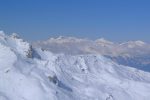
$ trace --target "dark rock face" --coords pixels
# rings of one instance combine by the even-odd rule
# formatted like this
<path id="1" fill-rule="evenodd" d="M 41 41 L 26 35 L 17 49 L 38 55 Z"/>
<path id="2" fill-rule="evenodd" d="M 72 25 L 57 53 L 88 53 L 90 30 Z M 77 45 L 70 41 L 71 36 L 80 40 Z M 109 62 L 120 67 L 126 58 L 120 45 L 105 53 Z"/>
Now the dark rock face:
<path id="1" fill-rule="evenodd" d="M 33 49 L 31 44 L 29 48 L 30 49 L 26 52 L 27 54 L 25 55 L 29 58 L 32 58 L 33 56 Z"/>
<path id="2" fill-rule="evenodd" d="M 57 76 L 53 75 L 55 76 L 48 76 L 49 81 L 52 82 L 57 85 L 58 84 L 58 80 Z"/>

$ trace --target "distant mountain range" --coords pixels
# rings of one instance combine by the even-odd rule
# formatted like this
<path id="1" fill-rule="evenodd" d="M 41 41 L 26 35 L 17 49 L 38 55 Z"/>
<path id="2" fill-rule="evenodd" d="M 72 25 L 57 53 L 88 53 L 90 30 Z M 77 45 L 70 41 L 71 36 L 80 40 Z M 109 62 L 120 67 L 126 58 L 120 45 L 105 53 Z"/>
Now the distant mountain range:
<path id="1" fill-rule="evenodd" d="M 111 59 L 119 64 L 130 66 L 146 71 L 150 71 L 150 44 L 139 40 L 137 41 L 130 41 L 121 43 L 117 43 L 109 41 L 103 38 L 102 38 L 95 40 L 86 39 L 71 37 L 65 37 L 61 36 L 57 38 L 50 38 L 46 40 L 42 41 L 38 41 L 33 43 L 33 47 L 39 47 L 43 49 L 48 50 L 54 53 L 59 54 L 61 53 L 69 55 L 73 55 L 92 54 L 100 54 Z"/>

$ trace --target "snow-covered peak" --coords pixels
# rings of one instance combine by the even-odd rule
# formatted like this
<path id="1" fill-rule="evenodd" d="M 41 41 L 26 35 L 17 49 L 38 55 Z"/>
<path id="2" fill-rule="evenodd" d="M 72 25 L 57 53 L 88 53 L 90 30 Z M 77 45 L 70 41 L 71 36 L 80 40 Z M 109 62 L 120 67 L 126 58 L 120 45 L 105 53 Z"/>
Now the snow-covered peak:
<path id="1" fill-rule="evenodd" d="M 97 39 L 95 42 L 99 43 L 112 44 L 114 43 L 103 38 L 99 38 L 101 39 Z"/>
<path id="2" fill-rule="evenodd" d="M 114 44 L 114 43 L 103 38 L 102 38 L 95 40 L 96 43 L 102 46 L 109 46 Z"/>
<path id="3" fill-rule="evenodd" d="M 13 34 L 9 36 L 7 35 L 3 32 L 1 32 L 0 38 L 1 36 L 0 40 L 0 44 L 8 47 L 15 52 L 21 55 L 22 56 L 31 58 L 32 56 L 32 46 L 27 42 L 20 38 L 19 35 L 18 35 L 15 33 L 13 33 Z"/>
<path id="4" fill-rule="evenodd" d="M 138 46 L 142 46 L 146 45 L 146 43 L 140 40 L 136 41 L 135 40 L 135 44 Z"/>
<path id="5" fill-rule="evenodd" d="M 12 33 L 11 37 L 14 38 L 20 38 L 18 34 L 16 33 Z"/>
<path id="6" fill-rule="evenodd" d="M 69 43 L 72 42 L 70 43 L 74 42 L 78 42 L 87 41 L 87 39 L 83 39 L 72 37 L 58 36 L 60 37 L 54 38 L 50 38 L 47 40 L 48 42 L 61 43 Z"/>
<path id="7" fill-rule="evenodd" d="M 146 43 L 140 40 L 136 40 L 138 41 L 130 41 L 119 44 L 125 46 L 126 46 L 130 48 L 133 48 L 139 46 L 137 47 L 146 45 Z"/>

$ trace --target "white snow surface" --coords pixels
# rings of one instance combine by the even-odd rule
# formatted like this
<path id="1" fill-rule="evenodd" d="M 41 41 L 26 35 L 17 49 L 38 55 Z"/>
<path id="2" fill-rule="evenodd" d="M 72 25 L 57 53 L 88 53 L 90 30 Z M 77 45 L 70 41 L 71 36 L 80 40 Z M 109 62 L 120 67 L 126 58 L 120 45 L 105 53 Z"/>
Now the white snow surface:
<path id="1" fill-rule="evenodd" d="M 150 96 L 150 73 L 138 70 L 134 68 L 116 64 L 116 63 L 100 55 L 89 54 L 81 55 L 75 55 L 55 54 L 45 50 L 41 50 L 40 48 L 32 48 L 32 59 L 27 56 L 30 50 L 31 52 L 30 44 L 17 37 L 13 35 L 12 36 L 8 36 L 0 32 L 0 100 L 149 100 Z"/>

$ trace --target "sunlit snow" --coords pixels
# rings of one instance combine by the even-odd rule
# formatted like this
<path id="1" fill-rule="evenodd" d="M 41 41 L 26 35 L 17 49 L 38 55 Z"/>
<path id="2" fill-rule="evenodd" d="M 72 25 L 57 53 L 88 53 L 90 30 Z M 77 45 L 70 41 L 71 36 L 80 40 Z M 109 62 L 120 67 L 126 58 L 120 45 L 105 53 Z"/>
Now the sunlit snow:
<path id="1" fill-rule="evenodd" d="M 0 100 L 149 100 L 150 96 L 150 73 L 126 66 L 120 65 L 105 57 L 99 54 L 82 54 L 76 55 L 56 54 L 49 51 L 38 48 L 33 48 L 29 43 L 18 37 L 14 37 L 14 35 L 10 36 L 5 35 L 1 31 L 0 38 Z M 108 45 L 113 43 L 107 43 Z"/>

